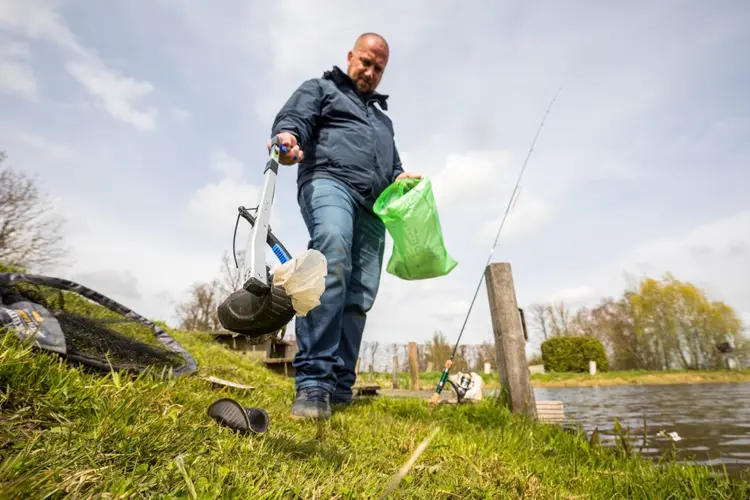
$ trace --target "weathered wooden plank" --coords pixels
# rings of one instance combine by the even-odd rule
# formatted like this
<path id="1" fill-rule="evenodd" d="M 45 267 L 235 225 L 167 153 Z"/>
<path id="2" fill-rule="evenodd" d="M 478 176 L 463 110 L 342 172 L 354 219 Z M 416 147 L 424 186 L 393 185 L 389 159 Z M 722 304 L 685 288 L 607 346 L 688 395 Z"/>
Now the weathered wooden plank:
<path id="1" fill-rule="evenodd" d="M 418 357 L 417 346 L 416 342 L 409 342 L 408 347 L 409 360 L 410 372 L 410 391 L 419 391 L 419 372 Z"/>
<path id="2" fill-rule="evenodd" d="M 564 421 L 565 419 L 564 405 L 562 401 L 537 401 L 536 406 L 537 420 L 541 422 L 550 423 L 559 423 Z"/>

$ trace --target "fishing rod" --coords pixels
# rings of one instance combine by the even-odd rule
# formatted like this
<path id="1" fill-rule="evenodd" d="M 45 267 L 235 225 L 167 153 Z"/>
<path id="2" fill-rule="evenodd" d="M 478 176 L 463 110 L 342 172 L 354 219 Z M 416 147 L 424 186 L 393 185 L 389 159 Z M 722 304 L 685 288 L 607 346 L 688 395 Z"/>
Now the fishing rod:
<path id="1" fill-rule="evenodd" d="M 490 250 L 484 269 L 489 265 L 493 255 L 506 220 L 511 208 L 515 205 L 514 200 L 519 189 L 520 182 L 534 148 L 535 144 L 551 108 L 557 97 L 561 89 L 559 87 L 547 108 L 539 125 L 523 164 L 507 206 L 493 244 Z M 451 367 L 466 325 L 484 278 L 484 271 L 481 275 L 459 334 L 450 356 L 446 362 L 440 379 L 436 387 L 435 392 L 430 401 L 430 406 L 436 405 L 438 401 L 443 388 L 448 378 L 448 374 Z"/>

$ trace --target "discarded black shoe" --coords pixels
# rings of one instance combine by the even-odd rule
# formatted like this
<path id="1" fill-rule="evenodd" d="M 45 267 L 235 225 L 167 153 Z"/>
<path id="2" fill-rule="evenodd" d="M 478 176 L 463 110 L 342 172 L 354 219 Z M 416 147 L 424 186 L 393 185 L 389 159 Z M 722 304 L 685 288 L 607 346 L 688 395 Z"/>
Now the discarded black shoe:
<path id="1" fill-rule="evenodd" d="M 228 398 L 224 398 L 216 401 L 208 408 L 208 415 L 219 423 L 239 432 L 246 432 L 251 431 L 257 434 L 263 433 L 267 431 L 269 424 L 268 414 L 265 410 L 258 408 L 244 408 L 237 402 Z"/>

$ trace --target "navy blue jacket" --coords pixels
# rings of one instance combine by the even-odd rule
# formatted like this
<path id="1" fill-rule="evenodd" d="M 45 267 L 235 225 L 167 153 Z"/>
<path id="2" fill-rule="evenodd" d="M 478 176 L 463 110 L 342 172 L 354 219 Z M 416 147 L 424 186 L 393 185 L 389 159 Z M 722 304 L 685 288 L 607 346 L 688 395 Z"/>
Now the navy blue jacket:
<path id="1" fill-rule="evenodd" d="M 332 70 L 324 72 L 323 77 L 306 80 L 299 86 L 277 114 L 272 127 L 272 137 L 284 131 L 294 134 L 304 154 L 303 161 L 298 164 L 297 190 L 306 182 L 314 178 L 333 178 L 348 186 L 355 198 L 370 209 L 379 195 L 403 171 L 400 159 L 394 140 L 394 132 L 391 120 L 382 110 L 387 110 L 387 96 L 376 92 L 366 96 L 361 94 L 349 76 L 335 65 Z"/>

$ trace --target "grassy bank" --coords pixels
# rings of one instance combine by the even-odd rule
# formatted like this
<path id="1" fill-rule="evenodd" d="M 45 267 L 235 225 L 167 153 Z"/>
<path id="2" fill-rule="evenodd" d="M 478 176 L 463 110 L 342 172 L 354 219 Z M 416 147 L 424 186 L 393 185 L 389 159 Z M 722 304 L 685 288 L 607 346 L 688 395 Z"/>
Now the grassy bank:
<path id="1" fill-rule="evenodd" d="M 532 383 L 534 387 L 571 387 L 594 386 L 645 385 L 693 384 L 725 382 L 750 382 L 750 370 L 736 371 L 687 371 L 678 371 L 653 372 L 645 371 L 616 371 L 597 374 L 593 376 L 586 373 L 558 373 L 536 374 L 532 375 Z"/>
<path id="2" fill-rule="evenodd" d="M 573 387 L 596 386 L 689 384 L 725 382 L 750 382 L 750 369 L 739 371 L 624 371 L 600 372 L 593 376 L 586 373 L 558 373 L 532 374 L 531 379 L 533 387 Z M 441 372 L 421 372 L 419 379 L 421 390 L 433 390 L 440 378 Z M 392 374 L 375 372 L 374 382 L 383 387 L 392 387 Z M 496 372 L 488 374 L 480 373 L 488 389 L 499 388 L 499 379 Z M 410 378 L 408 373 L 398 373 L 399 387 L 403 389 L 410 387 Z M 364 381 L 369 382 L 369 372 L 361 375 Z"/>
<path id="3" fill-rule="evenodd" d="M 380 398 L 363 401 L 321 424 L 290 421 L 287 416 L 293 397 L 292 381 L 273 374 L 252 359 L 230 351 L 210 341 L 207 336 L 176 332 L 174 336 L 196 356 L 202 375 L 214 375 L 257 387 L 255 391 L 216 390 L 198 376 L 163 382 L 147 376 L 136 378 L 115 374 L 87 374 L 61 361 L 54 355 L 37 353 L 8 335 L 0 336 L 0 494 L 1 498 L 61 496 L 92 497 L 108 492 L 108 498 L 157 496 L 163 498 L 376 498 L 423 438 L 438 425 L 441 430 L 391 498 L 740 498 L 748 494 L 748 485 L 710 476 L 708 469 L 674 465 L 654 467 L 650 461 L 625 458 L 555 427 L 528 424 L 489 402 L 477 406 L 439 407 L 432 414 L 423 401 Z M 244 405 L 266 408 L 271 420 L 269 433 L 258 436 L 238 436 L 212 422 L 205 414 L 210 403 L 221 397 L 232 396 Z"/>

